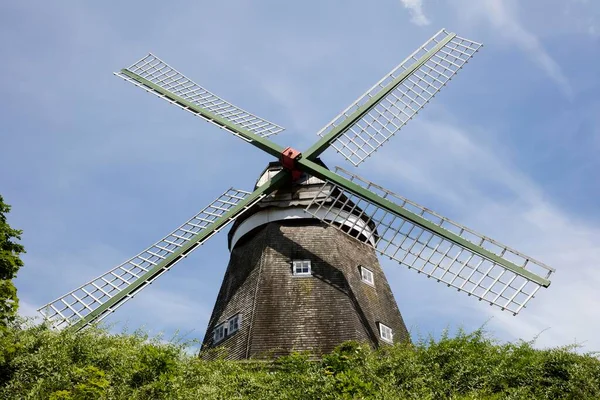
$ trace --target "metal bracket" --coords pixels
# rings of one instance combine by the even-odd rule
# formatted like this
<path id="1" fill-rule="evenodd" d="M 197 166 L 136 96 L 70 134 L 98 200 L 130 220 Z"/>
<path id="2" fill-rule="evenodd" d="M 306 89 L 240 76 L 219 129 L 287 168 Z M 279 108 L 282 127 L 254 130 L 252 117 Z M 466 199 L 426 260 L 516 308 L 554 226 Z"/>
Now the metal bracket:
<path id="1" fill-rule="evenodd" d="M 302 174 L 301 170 L 297 168 L 296 164 L 296 160 L 299 160 L 303 155 L 297 150 L 296 150 L 291 147 L 287 147 L 281 152 L 280 159 L 283 168 L 290 171 L 292 176 L 293 181 L 299 179 Z"/>

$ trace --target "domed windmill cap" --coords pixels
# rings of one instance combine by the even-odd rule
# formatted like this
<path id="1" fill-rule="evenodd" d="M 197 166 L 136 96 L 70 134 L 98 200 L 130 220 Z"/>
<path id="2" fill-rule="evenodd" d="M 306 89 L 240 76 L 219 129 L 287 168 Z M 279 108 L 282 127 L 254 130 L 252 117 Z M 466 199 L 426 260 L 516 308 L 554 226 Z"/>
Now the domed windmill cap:
<path id="1" fill-rule="evenodd" d="M 228 234 L 228 247 L 230 252 L 240 240 L 265 224 L 278 221 L 287 223 L 319 219 L 306 208 L 316 201 L 328 206 L 330 218 L 327 222 L 336 225 L 347 234 L 361 241 L 375 246 L 378 239 L 377 226 L 365 212 L 359 208 L 348 198 L 341 194 L 337 188 L 321 179 L 304 173 L 296 180 L 290 181 L 283 185 L 242 214 L 238 216 Z M 267 183 L 283 169 L 281 162 L 275 161 L 270 163 L 261 173 L 255 185 L 255 189 Z M 315 162 L 324 168 L 328 167 L 318 158 Z M 326 192 L 326 187 L 332 192 L 328 195 L 316 195 Z"/>

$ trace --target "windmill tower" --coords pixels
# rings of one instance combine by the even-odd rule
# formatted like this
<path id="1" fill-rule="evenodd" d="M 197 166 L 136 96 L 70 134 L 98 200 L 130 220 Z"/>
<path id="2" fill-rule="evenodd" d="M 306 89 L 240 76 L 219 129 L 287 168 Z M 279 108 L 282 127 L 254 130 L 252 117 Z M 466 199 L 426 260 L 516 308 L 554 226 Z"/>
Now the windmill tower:
<path id="1" fill-rule="evenodd" d="M 349 211 L 359 219 L 357 228 L 344 218 L 337 218 L 338 224 L 358 237 L 352 237 L 305 212 L 323 185 L 323 180 L 303 174 L 298 180 L 283 187 L 261 201 L 234 222 L 228 237 L 231 256 L 204 339 L 203 350 L 218 347 L 224 349 L 226 356 L 235 359 L 279 356 L 294 351 L 308 351 L 314 354 L 328 353 L 341 342 L 351 340 L 366 342 L 373 346 L 408 339 L 408 333 L 373 247 L 377 233 L 375 225 L 356 210 Z M 257 183 L 258 188 L 282 170 L 280 163 L 272 163 L 262 174 Z M 323 197 L 318 201 L 331 201 L 331 197 Z M 340 201 L 334 208 L 345 206 Z M 208 357 L 222 353 L 208 353 Z"/>
<path id="2" fill-rule="evenodd" d="M 376 252 L 445 285 L 514 314 L 518 314 L 542 287 L 548 287 L 554 269 L 354 174 L 339 168 L 334 172 L 326 168 L 319 158 L 328 148 L 334 148 L 356 167 L 391 138 L 433 98 L 479 49 L 482 45 L 442 29 L 321 130 L 318 142 L 302 153 L 290 147 L 284 148 L 268 139 L 284 129 L 227 102 L 192 81 L 156 57 L 150 54 L 116 75 L 217 126 L 275 157 L 280 165 L 271 164 L 263 174 L 252 192 L 230 189 L 170 234 L 129 260 L 42 307 L 40 311 L 53 327 L 78 330 L 107 316 L 233 221 L 229 237 L 231 258 L 209 325 L 203 348 L 225 346 L 231 359 L 281 354 L 294 350 L 326 351 L 346 339 L 360 339 L 378 345 L 407 337 L 406 329 L 385 278 L 375 256 Z"/>

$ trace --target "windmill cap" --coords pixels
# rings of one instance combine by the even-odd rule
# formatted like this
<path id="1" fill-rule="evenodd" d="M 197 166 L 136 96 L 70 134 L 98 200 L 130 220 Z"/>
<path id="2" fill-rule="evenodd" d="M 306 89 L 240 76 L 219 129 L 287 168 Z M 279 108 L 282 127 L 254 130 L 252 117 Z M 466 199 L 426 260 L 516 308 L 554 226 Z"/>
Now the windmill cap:
<path id="1" fill-rule="evenodd" d="M 315 217 L 304 211 L 315 199 L 320 202 L 332 202 L 332 196 L 322 194 L 322 189 L 325 182 L 318 178 L 303 173 L 299 179 L 293 182 L 287 183 L 260 201 L 237 218 L 228 234 L 228 246 L 231 251 L 243 237 L 264 225 L 272 222 L 287 223 L 307 222 L 311 221 L 321 223 L 320 219 Z M 376 226 L 372 220 L 344 196 L 340 196 L 343 203 L 327 205 L 340 210 L 334 222 L 353 230 L 357 231 L 355 236 L 374 245 L 378 238 Z M 256 188 L 265 184 L 277 174 L 283 168 L 279 162 L 271 162 L 262 172 L 256 183 Z M 323 167 L 328 168 L 321 161 L 317 160 Z M 338 197 L 335 193 L 331 193 L 334 197 Z"/>

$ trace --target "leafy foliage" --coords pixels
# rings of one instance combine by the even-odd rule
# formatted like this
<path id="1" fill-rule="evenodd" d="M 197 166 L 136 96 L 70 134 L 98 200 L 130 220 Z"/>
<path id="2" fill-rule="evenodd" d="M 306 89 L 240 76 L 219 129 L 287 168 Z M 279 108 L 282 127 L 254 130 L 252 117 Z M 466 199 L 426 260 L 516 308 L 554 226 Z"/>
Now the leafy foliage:
<path id="1" fill-rule="evenodd" d="M 22 231 L 13 229 L 9 225 L 6 218 L 6 214 L 10 211 L 10 206 L 4 203 L 2 196 L 0 196 L 0 328 L 4 327 L 15 318 L 18 307 L 18 299 L 16 289 L 12 282 L 23 263 L 19 256 L 20 254 L 25 252 L 24 247 L 20 244 L 14 242 L 14 238 L 20 240 Z"/>
<path id="2" fill-rule="evenodd" d="M 114 335 L 103 329 L 92 327 L 76 334 L 68 331 L 55 332 L 42 325 L 34 326 L 13 323 L 2 335 L 0 353 L 0 399 L 89 399 L 420 399 L 600 399 L 600 361 L 592 354 L 576 354 L 571 347 L 537 350 L 528 342 L 499 344 L 480 330 L 470 333 L 459 331 L 454 338 L 445 335 L 439 340 L 423 339 L 413 344 L 405 343 L 373 350 L 357 342 L 344 343 L 331 353 L 318 360 L 308 354 L 294 354 L 271 361 L 205 361 L 190 353 L 190 343 L 173 342 L 165 343 L 142 332 Z"/>

